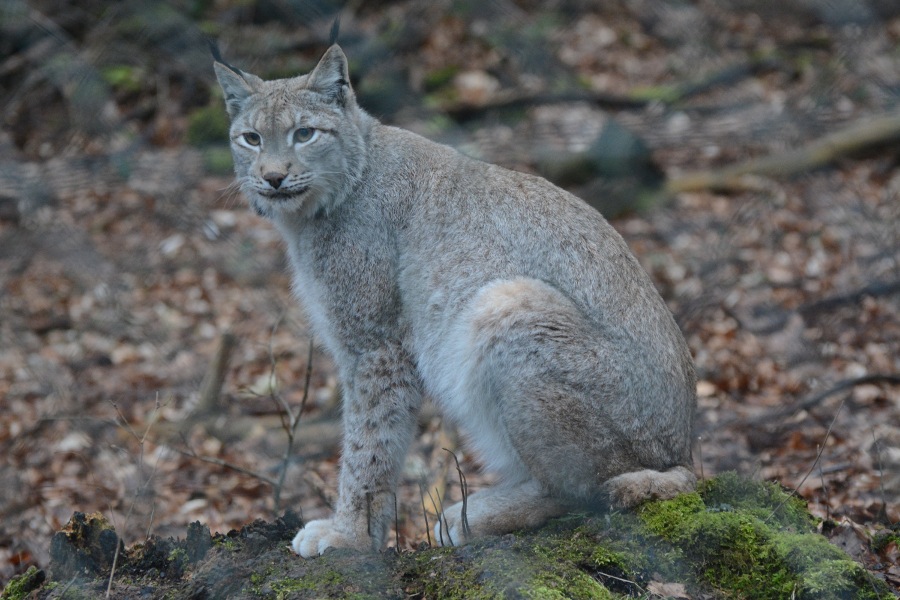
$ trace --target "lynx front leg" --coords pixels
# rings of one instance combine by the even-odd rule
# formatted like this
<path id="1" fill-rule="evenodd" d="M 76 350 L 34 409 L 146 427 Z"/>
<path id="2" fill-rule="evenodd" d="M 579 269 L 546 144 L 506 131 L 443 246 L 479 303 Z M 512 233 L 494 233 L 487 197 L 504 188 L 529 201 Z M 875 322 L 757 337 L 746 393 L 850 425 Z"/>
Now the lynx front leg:
<path id="1" fill-rule="evenodd" d="M 334 517 L 310 522 L 297 534 L 292 543 L 293 550 L 304 557 L 316 556 L 329 548 L 353 548 L 361 550 L 379 550 L 383 545 L 388 527 L 393 518 L 395 490 L 400 469 L 414 433 L 418 409 L 421 403 L 421 387 L 411 360 L 398 345 L 364 355 L 357 361 L 355 371 L 344 383 L 344 436 L 338 499 Z"/>

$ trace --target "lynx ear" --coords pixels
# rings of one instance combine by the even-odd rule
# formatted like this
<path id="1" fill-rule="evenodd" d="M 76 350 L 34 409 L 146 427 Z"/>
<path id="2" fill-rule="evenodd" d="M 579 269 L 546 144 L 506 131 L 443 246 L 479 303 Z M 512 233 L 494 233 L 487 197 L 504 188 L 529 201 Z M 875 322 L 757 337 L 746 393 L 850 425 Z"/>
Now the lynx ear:
<path id="1" fill-rule="evenodd" d="M 239 113 L 245 100 L 251 95 L 257 91 L 259 86 L 262 82 L 258 77 L 241 71 L 222 61 L 220 57 L 216 57 L 214 68 L 219 83 L 224 93 L 227 111 L 232 120 Z"/>
<path id="2" fill-rule="evenodd" d="M 331 101 L 344 105 L 352 98 L 352 90 L 350 86 L 347 59 L 340 47 L 335 43 L 326 52 L 315 68 L 309 75 L 306 86 L 321 92 Z"/>

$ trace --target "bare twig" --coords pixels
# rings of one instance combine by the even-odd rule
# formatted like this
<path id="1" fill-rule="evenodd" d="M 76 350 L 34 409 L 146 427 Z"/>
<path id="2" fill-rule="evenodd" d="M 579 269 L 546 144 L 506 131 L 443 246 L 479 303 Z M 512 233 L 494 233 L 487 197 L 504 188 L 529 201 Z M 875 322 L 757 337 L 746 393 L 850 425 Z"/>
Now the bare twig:
<path id="1" fill-rule="evenodd" d="M 58 596 L 60 598 L 65 598 L 68 590 L 75 582 L 78 578 L 78 575 L 74 575 L 70 580 L 63 588 L 60 592 Z M 107 590 L 107 597 L 109 597 L 109 590 Z"/>
<path id="2" fill-rule="evenodd" d="M 236 338 L 230 331 L 226 331 L 221 334 L 212 360 L 203 379 L 196 412 L 200 414 L 210 414 L 214 412 L 223 387 L 228 368 L 230 357 L 236 345 Z"/>
<path id="3" fill-rule="evenodd" d="M 634 581 L 612 575 L 601 571 L 596 571 L 597 575 L 631 585 L 637 588 L 643 594 L 644 590 L 641 585 Z"/>
<path id="4" fill-rule="evenodd" d="M 755 425 L 775 420 L 781 420 L 788 416 L 795 414 L 803 410 L 808 410 L 834 395 L 859 385 L 883 383 L 896 385 L 900 385 L 900 375 L 888 374 L 872 374 L 844 380 L 825 390 L 810 396 L 799 402 L 791 405 L 756 417 L 748 422 Z"/>
<path id="5" fill-rule="evenodd" d="M 827 487 L 825 482 L 823 469 L 820 466 L 819 472 L 823 494 L 825 498 L 826 520 L 830 520 L 830 501 Z"/>
<path id="6" fill-rule="evenodd" d="M 322 502 L 329 509 L 334 510 L 335 499 L 328 491 L 328 487 L 320 475 L 310 468 L 302 474 L 303 481 L 307 483 Z"/>
<path id="7" fill-rule="evenodd" d="M 830 434 L 844 404 L 846 400 L 846 397 L 841 401 L 827 430 L 823 441 L 811 466 L 799 483 L 797 484 L 795 489 L 799 490 L 816 467 L 826 447 Z M 768 523 L 781 507 L 788 501 L 789 497 L 785 497 L 766 518 L 763 522 Z"/>
<path id="8" fill-rule="evenodd" d="M 703 439 L 702 435 L 697 435 L 697 443 L 699 459 L 700 472 L 701 478 L 700 476 L 701 481 L 705 481 L 702 448 L 702 443 Z"/>
<path id="9" fill-rule="evenodd" d="M 229 469 L 249 476 L 273 487 L 276 485 L 276 481 L 266 476 L 241 466 L 219 458 L 200 455 L 192 450 L 188 451 L 177 448 L 173 448 L 175 451 L 184 456 L 199 460 L 199 461 Z"/>
<path id="10" fill-rule="evenodd" d="M 450 546 L 455 545 L 451 536 L 450 533 L 449 519 L 445 515 L 442 497 L 438 495 L 438 501 L 440 509 L 440 517 L 441 529 L 445 523 L 446 524 L 447 530 L 447 536 Z M 441 542 L 443 546 L 443 539 Z"/>
<path id="11" fill-rule="evenodd" d="M 673 86 L 655 88 L 651 90 L 638 90 L 625 94 L 586 90 L 575 90 L 566 92 L 530 93 L 513 92 L 497 94 L 494 98 L 484 103 L 476 104 L 461 102 L 446 106 L 443 111 L 453 119 L 461 122 L 475 119 L 491 111 L 520 109 L 540 105 L 570 102 L 588 102 L 604 108 L 622 110 L 639 109 L 653 103 L 676 104 L 720 86 L 727 85 L 761 72 L 772 70 L 781 66 L 781 62 L 770 58 L 753 59 L 729 66 L 722 70 L 705 76 L 700 79 Z"/>
<path id="12" fill-rule="evenodd" d="M 462 504 L 461 519 L 464 538 L 469 539 L 470 535 L 470 531 L 467 518 L 467 504 L 468 492 L 467 481 L 459 463 L 458 458 L 454 452 L 444 447 L 443 450 L 449 453 L 454 459 L 460 482 L 460 485 L 462 493 Z"/>
<path id="13" fill-rule="evenodd" d="M 423 514 L 425 522 L 425 527 L 428 545 L 431 547 L 432 543 L 430 532 L 430 528 L 428 520 L 428 512 L 425 505 L 424 494 L 424 485 L 420 482 L 419 486 L 421 503 L 422 504 Z"/>
<path id="14" fill-rule="evenodd" d="M 276 513 L 280 510 L 281 494 L 289 465 L 292 457 L 298 428 L 303 413 L 308 402 L 314 352 L 314 341 L 311 336 L 309 343 L 306 371 L 303 394 L 299 408 L 296 415 L 280 396 L 276 395 L 280 401 L 287 418 L 285 425 L 285 430 L 288 438 L 284 454 L 282 458 L 279 476 L 276 487 L 273 491 L 274 509 Z"/>
<path id="15" fill-rule="evenodd" d="M 444 547 L 443 534 L 443 515 L 442 511 L 437 514 L 438 522 L 438 540 L 440 545 Z M 432 495 L 430 490 L 427 491 L 432 506 L 437 506 L 434 498 Z"/>
<path id="16" fill-rule="evenodd" d="M 882 506 L 878 514 L 890 525 L 893 526 L 887 513 L 887 498 L 884 486 L 884 473 L 882 460 L 879 440 L 876 437 L 874 428 L 871 428 L 871 431 L 873 439 L 873 446 L 876 456 L 879 474 L 879 483 L 882 499 Z"/>
<path id="17" fill-rule="evenodd" d="M 820 312 L 831 310 L 846 304 L 856 304 L 868 297 L 874 297 L 889 296 L 900 293 L 900 280 L 893 281 L 876 281 L 854 291 L 824 298 L 797 307 L 796 311 L 806 318 L 810 317 Z"/>
<path id="18" fill-rule="evenodd" d="M 139 449 L 138 472 L 143 471 L 145 444 L 152 428 L 157 421 L 160 413 L 161 405 L 157 394 L 155 407 L 151 415 L 146 428 L 141 436 L 137 434 L 115 402 L 110 402 L 116 411 L 120 425 L 127 429 L 138 442 Z M 142 485 L 136 489 L 125 518 L 123 529 L 125 529 L 132 515 L 138 499 L 147 488 L 155 476 L 162 456 L 159 455 L 151 472 Z M 116 534 L 116 545 L 107 585 L 106 598 L 110 597 L 112 590 L 112 586 L 122 543 L 121 537 Z M 149 538 L 155 507 L 151 511 L 151 518 L 148 530 L 147 537 Z M 110 515 L 114 514 L 110 505 L 109 509 Z"/>
<path id="19" fill-rule="evenodd" d="M 397 552 L 401 551 L 400 550 L 400 533 L 399 522 L 398 501 L 396 491 L 393 493 L 394 507 L 394 517 L 395 539 L 395 543 Z"/>

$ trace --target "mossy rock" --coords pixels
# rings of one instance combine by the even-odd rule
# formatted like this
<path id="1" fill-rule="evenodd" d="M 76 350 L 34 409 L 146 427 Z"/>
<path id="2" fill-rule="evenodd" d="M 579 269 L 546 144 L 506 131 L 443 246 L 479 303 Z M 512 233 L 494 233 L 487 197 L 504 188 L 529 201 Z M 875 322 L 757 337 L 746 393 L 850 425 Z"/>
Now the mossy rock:
<path id="1" fill-rule="evenodd" d="M 24 573 L 16 577 L 12 578 L 0 595 L 0 600 L 20 600 L 28 597 L 31 592 L 41 587 L 46 579 L 46 575 L 44 571 L 32 566 Z"/>
<path id="2" fill-rule="evenodd" d="M 113 580 L 113 598 L 395 598 L 490 599 L 494 598 L 579 599 L 649 598 L 673 594 L 695 598 L 740 599 L 893 599 L 885 584 L 820 535 L 802 500 L 773 484 L 749 481 L 726 473 L 701 484 L 695 492 L 666 501 L 648 502 L 636 511 L 570 515 L 553 521 L 537 530 L 478 540 L 461 547 L 425 549 L 402 554 L 391 550 L 375 555 L 339 550 L 309 561 L 297 558 L 288 546 L 300 520 L 289 514 L 273 523 L 257 522 L 225 536 L 211 536 L 198 524 L 189 532 L 188 541 L 157 541 L 152 549 L 143 545 L 124 551 L 122 567 Z M 29 598 L 53 598 L 54 586 L 71 585 L 70 581 L 39 583 Z M 106 586 L 108 572 L 77 583 L 79 589 L 89 591 Z M 157 566 L 142 573 L 138 566 L 152 564 Z"/>
<path id="3" fill-rule="evenodd" d="M 884 585 L 842 551 L 815 532 L 816 521 L 807 511 L 803 500 L 786 492 L 775 484 L 751 482 L 728 473 L 701 484 L 696 492 L 667 501 L 648 503 L 638 511 L 639 518 L 650 531 L 681 550 L 695 577 L 720 592 L 724 597 L 770 599 L 790 598 L 805 599 L 873 598 L 891 597 Z"/>

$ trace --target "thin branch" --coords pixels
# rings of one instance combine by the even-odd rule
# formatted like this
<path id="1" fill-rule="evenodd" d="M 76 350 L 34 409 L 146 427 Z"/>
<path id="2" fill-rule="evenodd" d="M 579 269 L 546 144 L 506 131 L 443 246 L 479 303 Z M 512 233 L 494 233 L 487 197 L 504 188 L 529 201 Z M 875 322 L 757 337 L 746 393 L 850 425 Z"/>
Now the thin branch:
<path id="1" fill-rule="evenodd" d="M 887 514 L 887 502 L 884 484 L 884 475 L 883 464 L 881 454 L 880 443 L 875 434 L 874 426 L 871 429 L 873 440 L 873 448 L 874 448 L 877 460 L 879 475 L 879 483 L 882 499 L 882 506 L 878 514 L 891 526 L 894 525 Z"/>
<path id="2" fill-rule="evenodd" d="M 440 509 L 440 515 L 441 523 L 444 524 L 445 523 L 447 527 L 447 537 L 449 542 L 451 546 L 455 545 L 452 538 L 450 534 L 450 528 L 449 521 L 445 514 L 442 497 L 439 494 L 438 501 Z M 443 539 L 441 542 L 443 546 Z"/>
<path id="3" fill-rule="evenodd" d="M 731 85 L 742 79 L 759 73 L 776 69 L 782 65 L 781 61 L 770 58 L 762 58 L 744 61 L 703 77 L 697 80 L 676 85 L 635 91 L 625 94 L 618 94 L 600 91 L 576 90 L 558 93 L 550 92 L 526 93 L 515 91 L 498 94 L 487 102 L 476 104 L 460 102 L 446 106 L 443 112 L 458 122 L 464 122 L 478 118 L 491 111 L 514 110 L 540 105 L 570 102 L 588 102 L 607 109 L 620 110 L 629 110 L 641 109 L 653 103 L 676 104 L 720 86 Z"/>
<path id="4" fill-rule="evenodd" d="M 424 498 L 424 494 L 425 486 L 420 482 L 419 486 L 421 503 L 422 504 L 423 514 L 425 522 L 425 527 L 428 545 L 431 547 L 432 543 L 430 532 L 430 526 L 428 520 L 428 512 L 426 508 Z"/>
<path id="5" fill-rule="evenodd" d="M 872 283 L 852 292 L 824 298 L 798 307 L 796 311 L 805 317 L 809 317 L 821 312 L 832 310 L 846 304 L 857 304 L 867 297 L 889 296 L 900 293 L 900 280 L 894 281 L 881 281 Z"/>
<path id="6" fill-rule="evenodd" d="M 247 475 L 274 487 L 276 485 L 276 481 L 270 478 L 236 464 L 218 458 L 200 455 L 193 451 L 186 451 L 179 448 L 173 448 L 175 451 L 184 456 L 222 467 Z"/>
<path id="7" fill-rule="evenodd" d="M 775 420 L 781 420 L 788 416 L 795 414 L 803 410 L 808 410 L 834 395 L 859 385 L 884 383 L 895 385 L 900 385 L 900 375 L 888 374 L 872 374 L 855 378 L 844 380 L 825 390 L 808 397 L 800 402 L 772 411 L 749 420 L 749 424 L 756 425 Z"/>
<path id="8" fill-rule="evenodd" d="M 699 459 L 700 473 L 700 477 L 701 481 L 705 481 L 704 466 L 703 462 L 702 443 L 703 439 L 702 435 L 697 435 L 697 443 Z"/>
<path id="9" fill-rule="evenodd" d="M 281 401 L 288 416 L 288 427 L 285 427 L 288 439 L 284 455 L 282 459 L 277 485 L 273 492 L 274 508 L 276 513 L 280 511 L 281 494 L 289 465 L 291 460 L 296 439 L 296 433 L 308 400 L 311 381 L 314 352 L 314 339 L 310 337 L 303 394 L 298 411 L 295 415 L 286 402 Z"/>
<path id="10" fill-rule="evenodd" d="M 469 540 L 470 534 L 470 530 L 467 517 L 467 508 L 468 488 L 466 478 L 461 468 L 457 457 L 455 453 L 447 448 L 443 448 L 443 450 L 449 453 L 454 459 L 460 482 L 460 485 L 462 493 L 462 503 L 461 518 L 464 538 Z"/>
<path id="11" fill-rule="evenodd" d="M 443 535 L 443 513 L 442 511 L 437 515 L 438 521 L 438 534 L 439 542 L 440 546 L 444 546 Z M 433 507 L 438 507 L 438 505 L 435 501 L 429 488 L 427 491 L 430 500 Z"/>
<path id="12" fill-rule="evenodd" d="M 597 575 L 624 583 L 631 585 L 637 588 L 642 594 L 645 590 L 641 586 L 641 585 L 634 581 L 612 575 L 605 573 L 601 571 L 596 571 Z"/>
<path id="13" fill-rule="evenodd" d="M 395 490 L 393 494 L 394 506 L 394 519 L 395 537 L 395 541 L 396 549 L 399 554 L 400 550 L 400 536 L 398 503 L 397 494 Z"/>
<path id="14" fill-rule="evenodd" d="M 839 414 L 846 401 L 846 396 L 841 401 L 830 423 L 820 448 L 811 466 L 799 483 L 797 484 L 795 489 L 799 490 L 816 467 L 825 449 L 832 430 Z M 791 498 L 787 496 L 777 505 L 764 521 L 764 523 L 768 523 L 771 519 L 784 504 Z"/>
<path id="15" fill-rule="evenodd" d="M 719 169 L 684 174 L 667 182 L 665 190 L 668 194 L 709 190 L 743 190 L 746 185 L 744 181 L 745 176 L 786 177 L 823 166 L 839 158 L 856 153 L 864 149 L 887 144 L 900 139 L 900 110 L 872 119 L 853 123 L 839 130 L 821 137 L 795 149 L 749 160 Z"/>
<path id="16" fill-rule="evenodd" d="M 122 423 L 133 436 L 138 440 L 139 448 L 138 471 L 143 471 L 144 465 L 145 445 L 147 438 L 161 411 L 161 404 L 157 393 L 155 406 L 143 435 L 139 437 L 125 417 L 115 402 L 111 402 L 115 409 Z M 147 489 L 155 476 L 162 458 L 162 453 L 157 458 L 152 471 L 142 485 L 136 489 L 125 518 L 123 529 L 126 528 L 136 505 L 138 497 Z M 120 536 L 116 534 L 116 545 L 107 585 L 106 598 L 111 596 L 113 582 L 118 560 L 123 542 Z M 155 504 L 151 510 L 151 523 L 152 525 L 152 516 L 155 512 Z M 114 514 L 111 506 L 108 506 L 110 514 Z M 151 526 L 148 524 L 148 539 Z"/>
<path id="17" fill-rule="evenodd" d="M 196 413 L 201 414 L 211 414 L 216 410 L 218 402 L 228 369 L 231 354 L 236 345 L 236 338 L 230 331 L 226 331 L 221 334 L 212 360 L 202 381 Z"/>

